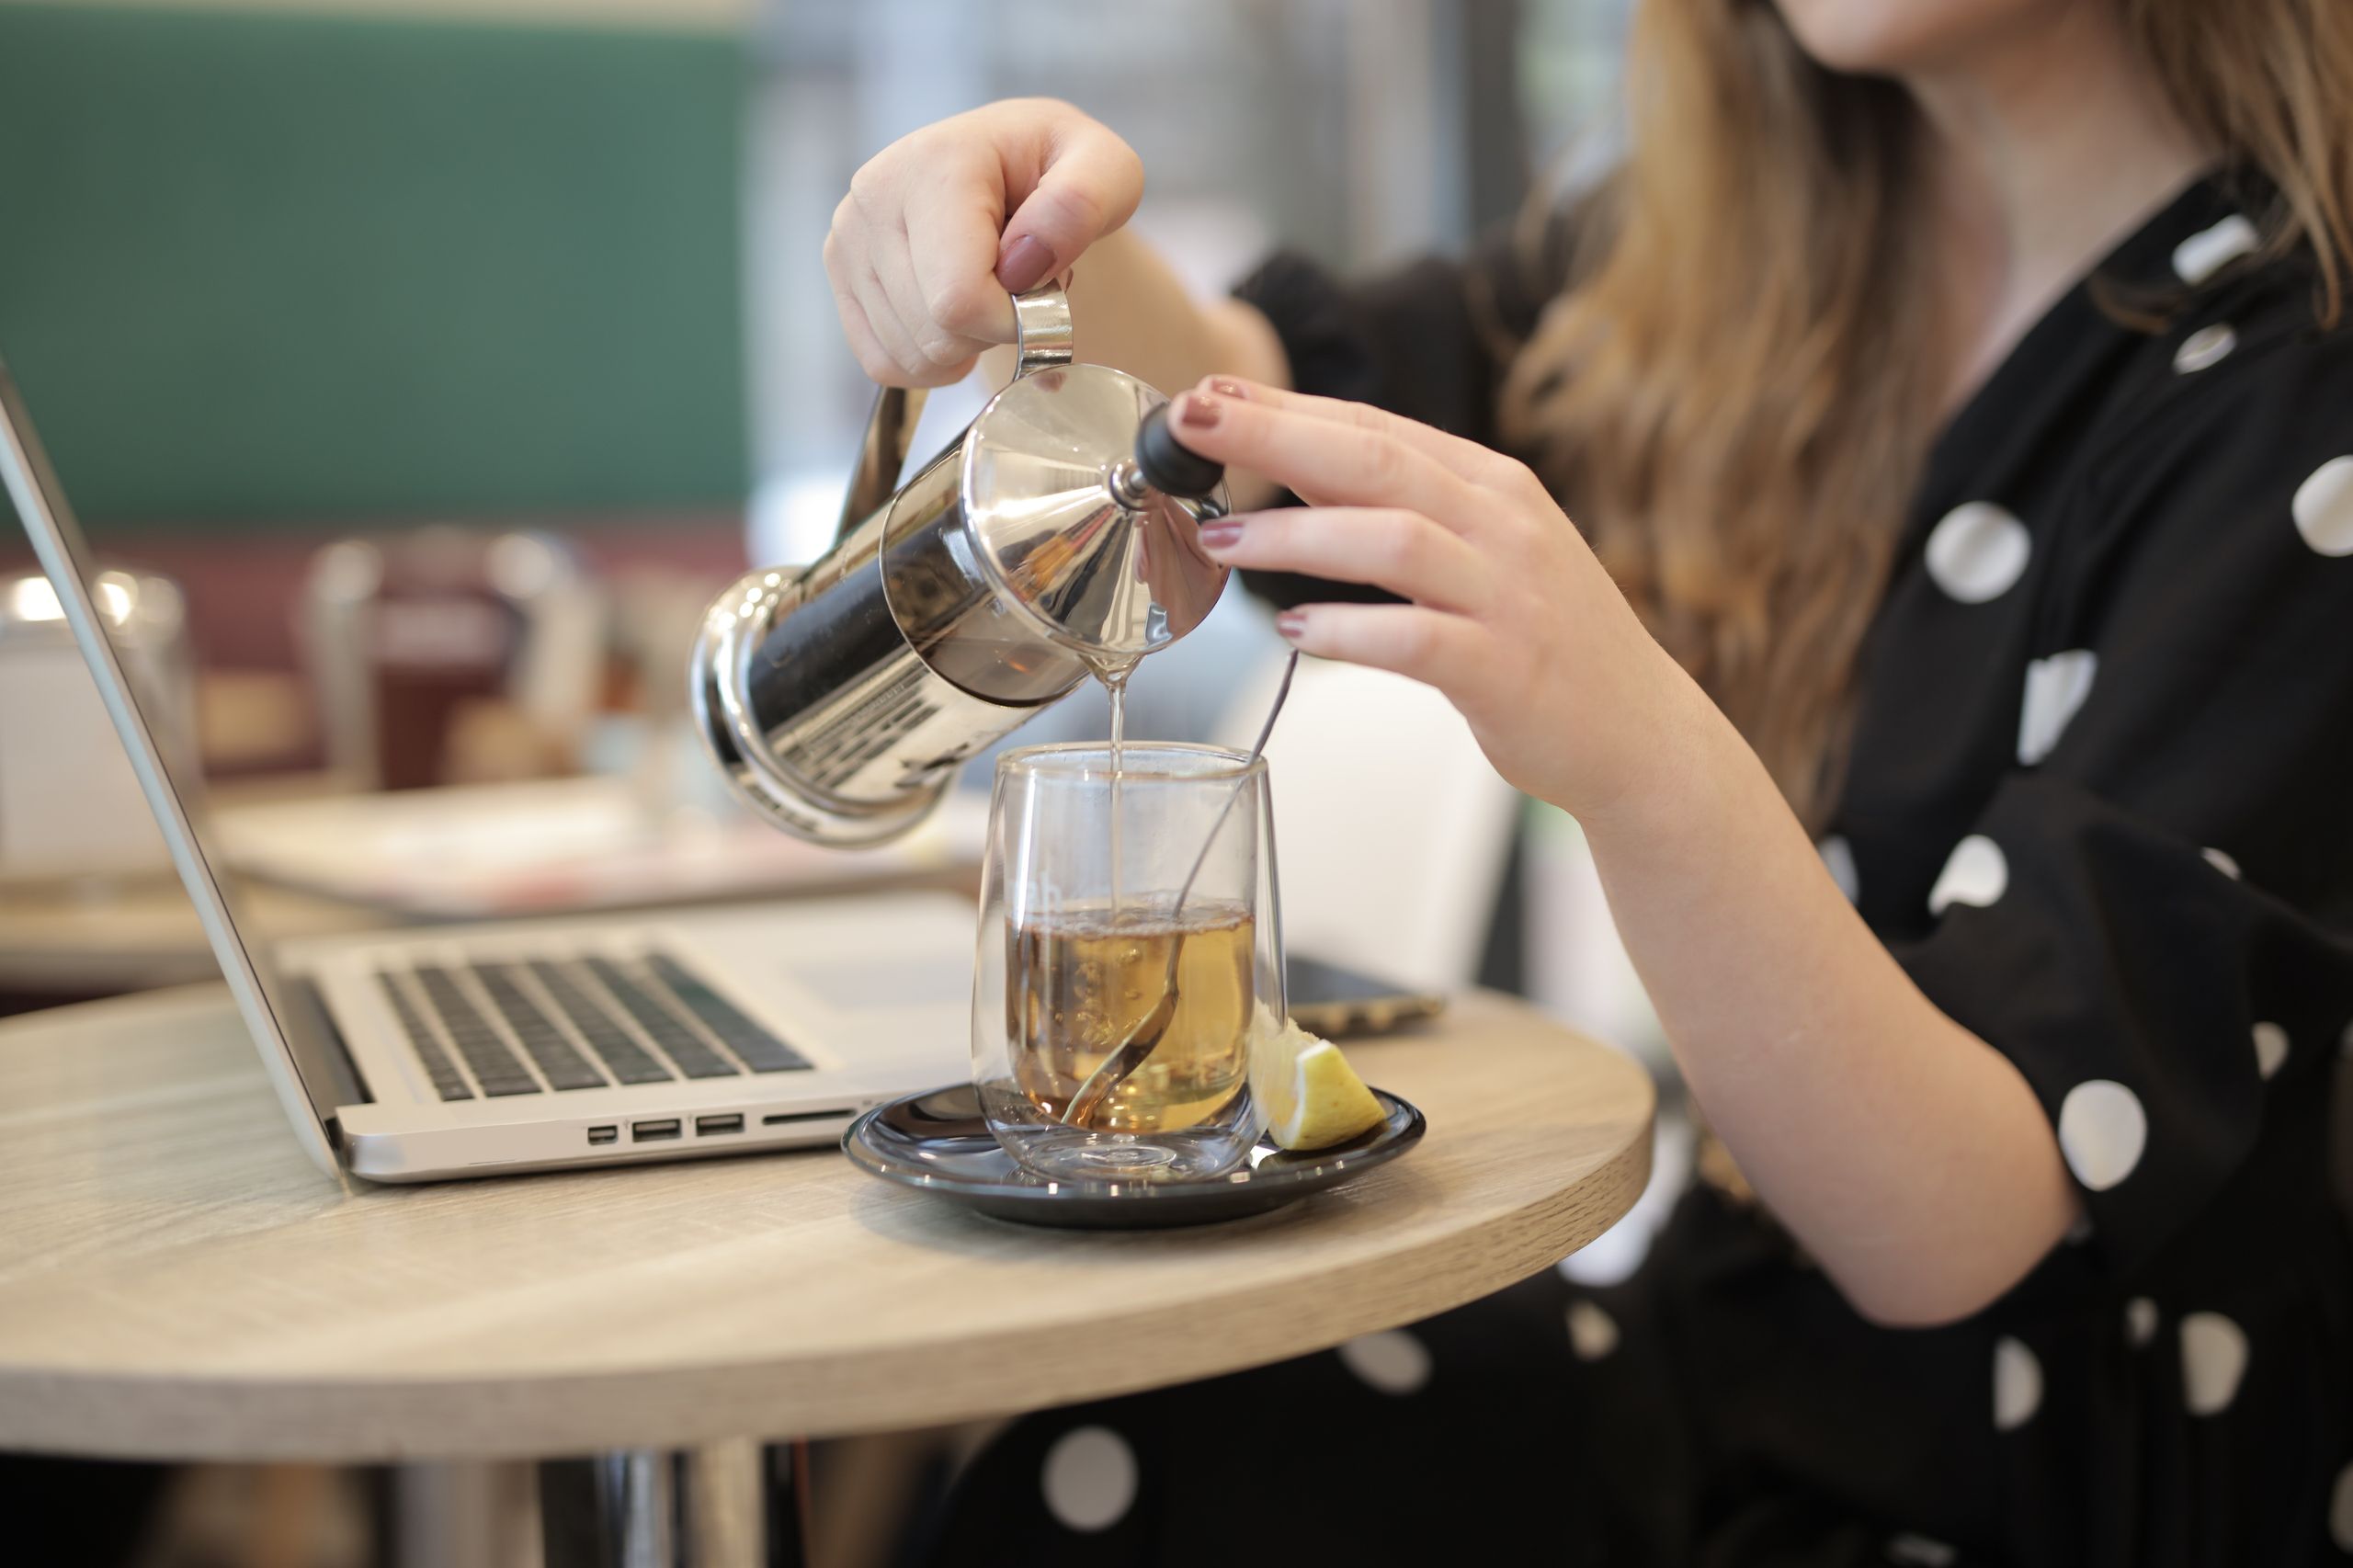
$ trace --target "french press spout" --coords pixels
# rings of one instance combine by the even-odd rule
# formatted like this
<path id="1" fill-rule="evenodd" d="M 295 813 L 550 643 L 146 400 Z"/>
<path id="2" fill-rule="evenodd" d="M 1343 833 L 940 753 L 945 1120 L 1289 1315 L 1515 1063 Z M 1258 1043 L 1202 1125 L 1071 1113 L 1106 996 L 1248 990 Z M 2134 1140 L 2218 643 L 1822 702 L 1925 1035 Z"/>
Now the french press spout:
<path id="1" fill-rule="evenodd" d="M 1198 523 L 1227 513 L 1222 467 L 1181 448 L 1166 429 L 1165 395 L 1125 371 L 1074 361 L 1071 312 L 1061 286 L 1016 296 L 1017 370 L 956 440 L 898 483 L 925 394 L 889 387 L 877 395 L 834 544 L 813 565 L 754 571 L 724 592 L 707 612 L 690 660 L 690 696 L 707 747 L 739 793 L 781 828 L 813 842 L 847 847 L 880 844 L 915 826 L 951 786 L 961 763 L 1095 675 L 1116 675 L 1198 626 L 1214 605 L 1227 574 L 1199 545 Z"/>

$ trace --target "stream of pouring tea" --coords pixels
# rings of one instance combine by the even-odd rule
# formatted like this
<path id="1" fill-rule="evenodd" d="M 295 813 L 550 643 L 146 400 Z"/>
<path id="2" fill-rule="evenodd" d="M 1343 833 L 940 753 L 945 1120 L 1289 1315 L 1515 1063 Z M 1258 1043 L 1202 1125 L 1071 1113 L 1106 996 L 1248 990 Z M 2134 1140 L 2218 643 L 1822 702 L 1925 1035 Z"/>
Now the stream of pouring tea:
<path id="1" fill-rule="evenodd" d="M 1120 915 L 1124 880 L 1121 833 L 1121 793 L 1123 764 L 1125 690 L 1139 660 L 1133 657 L 1118 664 L 1104 663 L 1095 665 L 1095 675 L 1107 690 L 1109 706 L 1109 870 L 1111 912 L 1115 925 Z"/>

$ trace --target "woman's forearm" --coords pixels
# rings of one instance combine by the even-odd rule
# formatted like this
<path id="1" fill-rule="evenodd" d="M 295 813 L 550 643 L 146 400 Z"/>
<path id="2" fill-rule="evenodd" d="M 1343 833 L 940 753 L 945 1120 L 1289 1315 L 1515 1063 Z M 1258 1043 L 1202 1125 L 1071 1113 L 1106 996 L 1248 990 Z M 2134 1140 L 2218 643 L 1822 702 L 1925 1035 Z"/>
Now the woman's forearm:
<path id="1" fill-rule="evenodd" d="M 1185 287 L 1157 250 L 1130 228 L 1099 239 L 1073 270 L 1070 293 L 1079 358 L 1124 369 L 1156 387 L 1174 392 L 1211 375 L 1234 375 L 1286 383 L 1288 366 L 1274 331 L 1256 310 L 1233 301 L 1199 301 Z"/>
<path id="2" fill-rule="evenodd" d="M 2072 1223 L 2077 1208 L 2051 1126 L 2029 1085 L 2006 1059 L 1930 1005 L 1847 903 L 1756 757 L 1697 691 L 1661 739 L 1661 755 L 1677 759 L 1654 788 L 1584 822 L 1612 911 L 1699 1107 L 1766 1202 L 1865 1313 L 1887 1323 L 1925 1324 L 1961 1317 L 1991 1301 L 2030 1269 Z"/>

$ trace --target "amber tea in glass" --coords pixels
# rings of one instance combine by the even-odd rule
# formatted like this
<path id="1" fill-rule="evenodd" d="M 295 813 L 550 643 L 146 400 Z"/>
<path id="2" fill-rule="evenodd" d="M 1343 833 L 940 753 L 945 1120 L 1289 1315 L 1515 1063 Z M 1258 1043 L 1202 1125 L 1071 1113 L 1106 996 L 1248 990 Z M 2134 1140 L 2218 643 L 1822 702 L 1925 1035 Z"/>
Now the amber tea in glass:
<path id="1" fill-rule="evenodd" d="M 1017 1160 L 1037 1174 L 1071 1180 L 1190 1179 L 1217 1175 L 1241 1160 L 1265 1121 L 1248 1091 L 1248 1040 L 1260 1005 L 1281 1017 L 1280 960 L 1264 765 L 1214 748 L 1143 744 L 1124 746 L 1115 786 L 1106 746 L 1033 747 L 1001 759 L 992 812 L 974 1011 L 974 1074 L 992 1128 Z"/>

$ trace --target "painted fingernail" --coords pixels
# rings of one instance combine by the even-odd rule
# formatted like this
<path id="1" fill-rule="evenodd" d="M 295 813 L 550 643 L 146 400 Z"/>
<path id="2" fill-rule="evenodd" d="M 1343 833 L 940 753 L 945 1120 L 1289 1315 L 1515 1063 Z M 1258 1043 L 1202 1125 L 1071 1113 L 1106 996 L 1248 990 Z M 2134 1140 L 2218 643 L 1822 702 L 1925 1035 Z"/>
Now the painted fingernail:
<path id="1" fill-rule="evenodd" d="M 1024 292 L 1037 286 L 1051 269 L 1053 258 L 1051 249 L 1032 235 L 1024 235 L 1013 242 L 1002 254 L 997 269 L 998 280 L 1007 290 L 1017 293 Z"/>
<path id="2" fill-rule="evenodd" d="M 1239 542 L 1245 533 L 1245 525 L 1240 519 L 1228 517 L 1203 523 L 1199 528 L 1198 536 L 1204 546 L 1213 551 L 1226 549 Z"/>
<path id="3" fill-rule="evenodd" d="M 1207 429 L 1217 426 L 1222 415 L 1218 400 L 1212 395 L 1198 392 L 1188 392 L 1179 398 L 1176 412 L 1176 422 L 1180 426 L 1196 429 Z"/>
<path id="4" fill-rule="evenodd" d="M 1221 395 L 1240 400 L 1246 400 L 1250 394 L 1243 383 L 1229 379 L 1218 378 L 1210 381 L 1209 385 L 1210 390 Z"/>
<path id="5" fill-rule="evenodd" d="M 1306 618 L 1304 612 L 1298 610 L 1287 610 L 1278 615 L 1275 621 L 1276 631 L 1287 641 L 1296 642 L 1305 631 Z"/>

